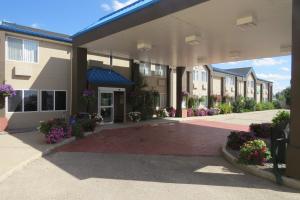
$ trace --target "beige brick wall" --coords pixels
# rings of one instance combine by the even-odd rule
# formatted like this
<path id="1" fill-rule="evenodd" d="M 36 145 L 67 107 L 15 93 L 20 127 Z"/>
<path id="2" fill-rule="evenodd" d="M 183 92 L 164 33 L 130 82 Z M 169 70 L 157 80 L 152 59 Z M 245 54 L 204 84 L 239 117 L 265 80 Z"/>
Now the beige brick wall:
<path id="1" fill-rule="evenodd" d="M 203 82 L 200 80 L 196 80 L 198 81 L 193 80 L 193 76 L 191 72 L 191 87 L 192 95 L 199 96 L 197 97 L 207 96 L 208 94 L 208 87 L 209 77 L 207 77 L 208 82 Z M 208 69 L 202 66 L 197 66 L 199 67 L 194 67 L 194 70 L 198 70 L 199 73 L 201 73 L 201 71 L 206 71 L 208 75 Z"/>
<path id="2" fill-rule="evenodd" d="M 213 90 L 212 94 L 215 95 L 221 95 L 221 77 L 213 77 Z"/>
<path id="3" fill-rule="evenodd" d="M 246 97 L 253 98 L 254 98 L 254 88 L 251 88 L 250 81 L 254 81 L 254 78 L 252 74 L 250 74 L 247 78 L 247 86 L 246 93 Z"/>

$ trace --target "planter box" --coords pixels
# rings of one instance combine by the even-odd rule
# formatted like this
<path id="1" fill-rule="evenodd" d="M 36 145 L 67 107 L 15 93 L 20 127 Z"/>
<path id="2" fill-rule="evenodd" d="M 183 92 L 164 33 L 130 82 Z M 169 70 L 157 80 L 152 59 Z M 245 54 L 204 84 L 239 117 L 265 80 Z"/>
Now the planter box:
<path id="1" fill-rule="evenodd" d="M 180 117 L 185 118 L 187 118 L 187 109 L 182 109 L 181 114 L 180 112 Z"/>
<path id="2" fill-rule="evenodd" d="M 8 120 L 4 117 L 0 117 L 0 132 L 5 131 L 8 125 Z"/>

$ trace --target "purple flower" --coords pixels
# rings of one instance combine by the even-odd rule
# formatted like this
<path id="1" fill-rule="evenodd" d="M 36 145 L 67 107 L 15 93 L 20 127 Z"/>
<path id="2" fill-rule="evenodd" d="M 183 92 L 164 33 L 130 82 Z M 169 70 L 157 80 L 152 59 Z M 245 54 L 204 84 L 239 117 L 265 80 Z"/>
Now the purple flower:
<path id="1" fill-rule="evenodd" d="M 85 89 L 82 94 L 83 97 L 91 97 L 95 95 L 95 92 L 93 90 L 89 89 Z"/>
<path id="2" fill-rule="evenodd" d="M 16 94 L 15 90 L 13 89 L 11 85 L 7 84 L 2 84 L 4 85 L 0 85 L 0 95 L 5 96 L 3 97 L 15 96 Z"/>

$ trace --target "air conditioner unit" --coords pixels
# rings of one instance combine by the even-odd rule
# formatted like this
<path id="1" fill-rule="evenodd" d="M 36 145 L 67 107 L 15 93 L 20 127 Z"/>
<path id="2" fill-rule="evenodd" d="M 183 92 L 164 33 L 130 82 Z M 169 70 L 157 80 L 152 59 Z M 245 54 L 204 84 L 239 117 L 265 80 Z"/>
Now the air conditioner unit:
<path id="1" fill-rule="evenodd" d="M 32 76 L 32 67 L 26 66 L 27 67 L 23 66 L 16 66 L 14 69 L 14 75 L 17 76 L 25 76 L 29 77 Z"/>

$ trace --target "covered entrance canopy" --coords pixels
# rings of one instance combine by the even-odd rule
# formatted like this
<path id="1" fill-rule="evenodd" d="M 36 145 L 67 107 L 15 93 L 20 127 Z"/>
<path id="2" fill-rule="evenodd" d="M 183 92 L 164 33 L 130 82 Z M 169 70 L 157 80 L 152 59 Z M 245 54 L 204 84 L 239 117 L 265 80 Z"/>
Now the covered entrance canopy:
<path id="1" fill-rule="evenodd" d="M 173 66 L 194 66 L 200 64 L 208 64 L 258 58 L 286 55 L 290 53 L 292 34 L 292 0 L 253 0 L 249 1 L 231 0 L 211 0 L 207 1 L 199 0 L 191 0 L 187 1 L 177 0 L 144 0 L 101 19 L 92 26 L 76 35 L 74 39 L 76 45 L 85 48 L 89 51 L 106 55 L 111 55 L 131 59 L 136 59 Z M 185 42 L 189 37 L 192 42 Z"/>
<path id="2" fill-rule="evenodd" d="M 300 69 L 295 67 L 300 64 L 300 1 L 294 0 L 219 0 L 139 0 L 134 4 L 101 19 L 91 26 L 75 35 L 73 39 L 75 45 L 74 50 L 73 64 L 77 71 L 73 71 L 73 77 L 81 79 L 80 73 L 83 69 L 75 66 L 86 63 L 86 53 L 91 52 L 134 60 L 135 59 L 143 61 L 177 67 L 177 78 L 185 67 L 191 67 L 202 64 L 208 64 L 277 56 L 292 54 L 293 61 L 292 80 L 292 101 L 291 113 L 292 117 L 291 128 L 291 140 L 289 145 L 287 165 L 289 176 L 300 178 L 300 131 L 300 126 L 297 122 L 300 117 L 300 107 L 293 102 L 300 102 L 299 86 L 300 82 Z M 177 94 L 182 88 L 177 87 Z M 78 80 L 77 86 L 83 81 Z"/>

